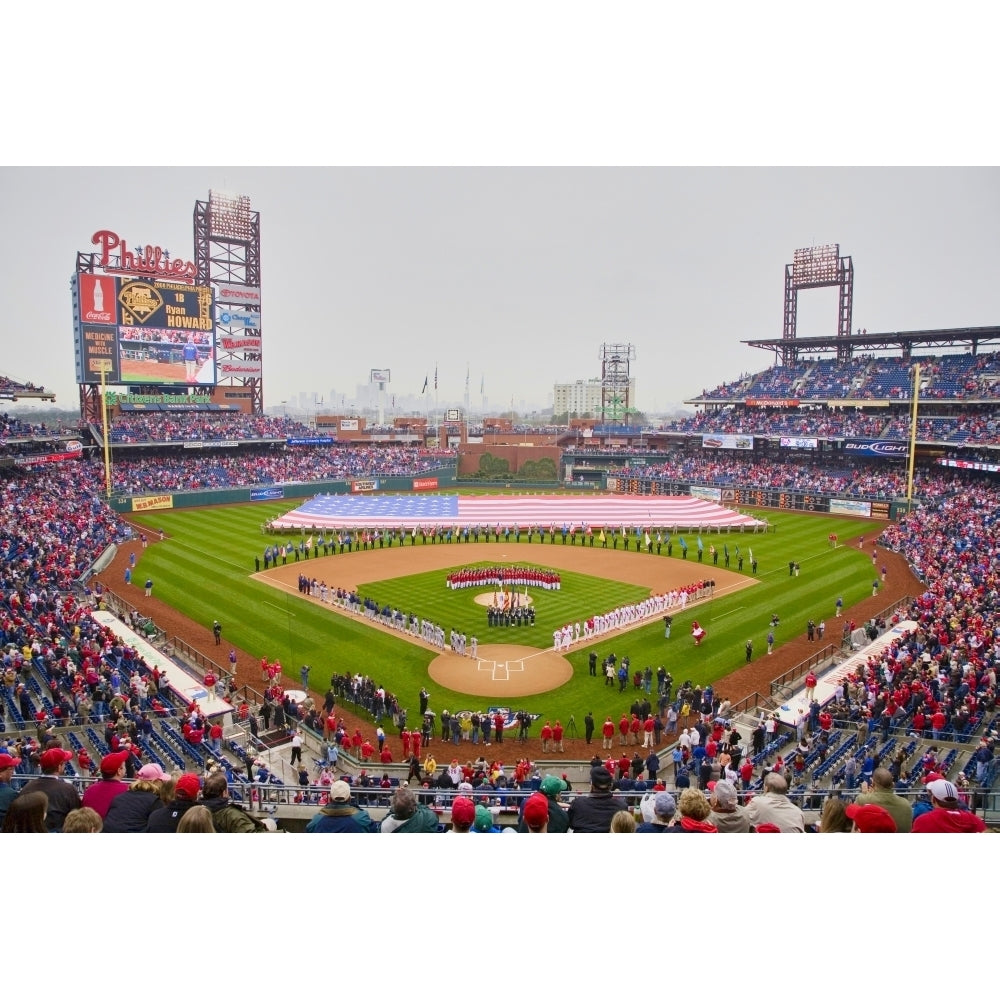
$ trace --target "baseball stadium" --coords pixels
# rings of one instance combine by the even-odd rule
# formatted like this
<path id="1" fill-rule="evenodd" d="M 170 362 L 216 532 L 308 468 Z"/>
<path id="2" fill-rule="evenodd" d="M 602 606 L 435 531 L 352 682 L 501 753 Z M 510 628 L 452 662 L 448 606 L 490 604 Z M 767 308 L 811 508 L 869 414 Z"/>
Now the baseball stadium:
<path id="1" fill-rule="evenodd" d="M 330 411 L 309 422 L 265 413 L 262 222 L 249 197 L 212 194 L 195 202 L 189 260 L 98 230 L 70 274 L 80 424 L 56 427 L 4 415 L 0 451 L 4 676 L 0 741 L 0 804 L 5 831 L 62 830 L 93 822 L 106 832 L 175 832 L 205 821 L 217 832 L 978 832 L 998 826 L 997 701 L 1000 422 L 1000 326 L 875 333 L 853 328 L 854 261 L 836 243 L 793 249 L 785 270 L 782 336 L 746 342 L 766 359 L 757 370 L 684 400 L 695 415 L 653 425 L 636 417 L 633 343 L 599 345 L 599 414 L 541 426 L 457 409 L 391 418 Z M 836 331 L 826 338 L 797 336 L 797 297 L 816 288 L 837 289 Z M 48 399 L 40 371 L 0 377 L 3 399 Z M 370 381 L 382 397 L 392 370 L 372 367 Z"/>

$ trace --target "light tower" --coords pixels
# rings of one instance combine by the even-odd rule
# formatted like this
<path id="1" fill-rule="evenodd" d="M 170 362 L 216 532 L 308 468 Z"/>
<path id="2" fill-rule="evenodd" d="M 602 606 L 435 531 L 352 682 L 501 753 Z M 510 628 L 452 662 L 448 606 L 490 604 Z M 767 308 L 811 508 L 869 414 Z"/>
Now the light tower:
<path id="1" fill-rule="evenodd" d="M 249 390 L 252 413 L 263 414 L 261 305 L 260 230 L 260 213 L 252 210 L 249 197 L 210 191 L 209 201 L 196 201 L 194 213 L 194 241 L 198 285 L 216 285 L 217 382 L 244 386 Z"/>
<path id="2" fill-rule="evenodd" d="M 636 357 L 635 346 L 630 344 L 610 344 L 606 343 L 601 346 L 600 354 L 601 364 L 601 422 L 605 423 L 609 420 L 628 425 L 628 415 L 632 410 L 630 364 Z"/>

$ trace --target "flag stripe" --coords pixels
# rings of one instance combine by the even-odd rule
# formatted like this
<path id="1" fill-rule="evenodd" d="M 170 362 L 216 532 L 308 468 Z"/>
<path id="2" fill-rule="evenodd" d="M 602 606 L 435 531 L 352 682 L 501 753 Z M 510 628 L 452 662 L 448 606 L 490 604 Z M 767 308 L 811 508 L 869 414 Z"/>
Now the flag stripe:
<path id="1" fill-rule="evenodd" d="M 555 525 L 558 532 L 564 524 L 573 529 L 605 526 L 619 530 L 622 525 L 665 528 L 751 526 L 762 523 L 748 516 L 703 499 L 686 496 L 652 498 L 610 495 L 591 497 L 552 496 L 429 496 L 408 494 L 399 496 L 339 495 L 318 496 L 273 522 L 279 527 L 361 527 L 372 526 L 417 528 L 438 524 L 462 527 L 486 526 L 519 527 Z"/>

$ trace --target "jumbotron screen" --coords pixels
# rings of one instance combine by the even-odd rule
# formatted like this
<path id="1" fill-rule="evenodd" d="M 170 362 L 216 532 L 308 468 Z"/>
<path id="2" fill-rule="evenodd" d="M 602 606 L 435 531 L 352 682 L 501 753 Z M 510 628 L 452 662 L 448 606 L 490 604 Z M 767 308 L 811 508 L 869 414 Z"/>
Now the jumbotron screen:
<path id="1" fill-rule="evenodd" d="M 76 374 L 78 383 L 100 383 L 102 375 L 108 384 L 168 384 L 214 386 L 217 380 L 214 335 L 214 293 L 211 287 L 157 280 L 138 280 L 81 272 L 73 275 L 74 332 L 76 351 Z"/>

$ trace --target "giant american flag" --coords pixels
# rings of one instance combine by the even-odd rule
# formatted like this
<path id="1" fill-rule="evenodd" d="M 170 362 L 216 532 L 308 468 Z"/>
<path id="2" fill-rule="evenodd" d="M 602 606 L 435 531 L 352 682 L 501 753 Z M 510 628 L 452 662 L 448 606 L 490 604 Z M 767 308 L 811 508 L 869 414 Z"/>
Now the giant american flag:
<path id="1" fill-rule="evenodd" d="M 272 522 L 276 527 L 333 528 L 407 528 L 496 526 L 549 527 L 575 529 L 630 526 L 687 527 L 755 527 L 762 523 L 751 517 L 707 500 L 688 496 L 596 495 L 592 496 L 532 495 L 390 495 L 353 494 L 349 495 L 319 495 Z"/>

